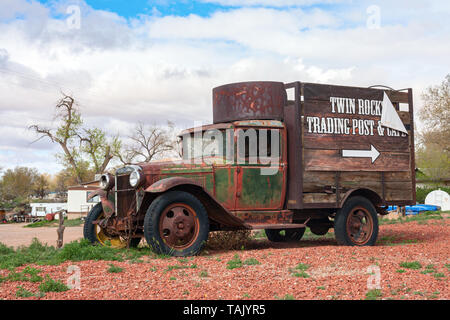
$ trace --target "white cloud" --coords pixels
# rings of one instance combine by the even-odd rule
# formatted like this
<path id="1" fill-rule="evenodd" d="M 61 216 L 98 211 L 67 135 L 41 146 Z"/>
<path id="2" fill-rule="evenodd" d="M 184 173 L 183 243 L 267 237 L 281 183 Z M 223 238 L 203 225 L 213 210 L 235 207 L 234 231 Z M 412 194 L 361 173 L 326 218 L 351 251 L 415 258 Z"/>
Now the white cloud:
<path id="1" fill-rule="evenodd" d="M 349 0 L 201 0 L 202 2 L 219 4 L 223 6 L 232 6 L 236 7 L 249 6 L 262 6 L 275 7 L 298 6 L 308 6 L 316 4 L 331 4 L 336 3 L 349 2 Z"/>

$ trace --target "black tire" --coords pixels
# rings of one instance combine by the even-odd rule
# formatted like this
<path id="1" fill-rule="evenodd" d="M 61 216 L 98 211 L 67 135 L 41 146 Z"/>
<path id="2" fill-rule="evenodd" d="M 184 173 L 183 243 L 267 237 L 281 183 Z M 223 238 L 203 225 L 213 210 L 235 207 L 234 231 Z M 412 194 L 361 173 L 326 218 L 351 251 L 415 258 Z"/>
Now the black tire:
<path id="1" fill-rule="evenodd" d="M 300 241 L 304 234 L 305 230 L 305 228 L 289 228 L 287 229 L 265 229 L 265 233 L 266 233 L 268 239 L 272 242 L 295 242 Z"/>
<path id="2" fill-rule="evenodd" d="M 156 253 L 177 256 L 190 256 L 195 255 L 201 251 L 207 241 L 209 232 L 209 220 L 207 212 L 202 203 L 196 197 L 189 193 L 182 191 L 169 191 L 157 197 L 151 204 L 148 209 L 144 219 L 144 236 L 147 242 Z M 169 214 L 172 207 L 177 210 L 184 207 L 189 209 L 186 217 L 193 223 L 182 223 L 182 229 L 175 229 L 177 228 L 175 219 L 180 217 L 172 215 L 174 218 L 173 224 L 170 220 L 171 218 Z M 174 239 L 170 236 L 176 237 L 178 231 L 185 232 L 185 238 L 188 240 L 180 239 L 176 240 L 188 242 L 180 245 L 170 242 Z M 163 222 L 172 223 L 173 229 L 161 230 Z M 185 231 L 184 225 L 188 226 Z"/>
<path id="3" fill-rule="evenodd" d="M 93 222 L 99 218 L 103 212 L 103 208 L 101 203 L 97 203 L 91 210 L 88 214 L 85 220 L 83 230 L 83 235 L 85 239 L 89 240 L 92 244 L 96 244 L 103 245 L 98 239 L 96 233 L 96 228 Z M 142 239 L 140 238 L 132 238 L 130 242 L 130 247 L 137 247 Z"/>
<path id="4" fill-rule="evenodd" d="M 348 199 L 342 208 L 337 211 L 334 221 L 334 231 L 336 240 L 339 245 L 354 246 L 371 246 L 375 245 L 377 239 L 379 227 L 377 213 L 374 206 L 371 201 L 364 197 L 360 196 L 355 196 Z M 356 220 L 356 225 L 351 222 Z M 358 221 L 361 221 L 358 228 Z"/>

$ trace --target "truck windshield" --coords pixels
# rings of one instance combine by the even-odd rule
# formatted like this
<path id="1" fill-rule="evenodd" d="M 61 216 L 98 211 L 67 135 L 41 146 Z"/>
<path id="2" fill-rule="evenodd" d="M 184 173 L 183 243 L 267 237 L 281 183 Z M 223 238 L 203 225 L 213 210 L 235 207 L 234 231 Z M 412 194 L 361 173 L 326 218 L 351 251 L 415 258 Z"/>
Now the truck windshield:
<path id="1" fill-rule="evenodd" d="M 209 161 L 220 162 L 225 162 L 227 154 L 227 135 L 233 134 L 233 130 L 225 130 L 211 129 L 213 130 L 202 131 L 186 134 L 180 137 L 181 138 L 180 143 L 182 150 L 182 158 L 186 160 L 199 159 L 208 159 Z"/>

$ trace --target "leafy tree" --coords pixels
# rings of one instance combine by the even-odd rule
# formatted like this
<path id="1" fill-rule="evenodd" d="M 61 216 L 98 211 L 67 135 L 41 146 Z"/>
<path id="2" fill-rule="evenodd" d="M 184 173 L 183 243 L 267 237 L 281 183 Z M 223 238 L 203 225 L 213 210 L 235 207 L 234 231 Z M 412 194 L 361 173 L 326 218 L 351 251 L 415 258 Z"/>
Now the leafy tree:
<path id="1" fill-rule="evenodd" d="M 39 177 L 40 176 L 37 170 L 33 168 L 21 167 L 17 167 L 14 169 L 9 169 L 5 171 L 1 179 L 2 199 L 7 201 L 11 201 L 17 198 L 27 199 L 29 197 L 34 193 L 34 188 Z"/>
<path id="2" fill-rule="evenodd" d="M 44 173 L 45 174 L 40 174 L 36 179 L 34 186 L 34 193 L 41 199 L 45 197 L 50 188 L 50 177 L 48 174 Z"/>
<path id="3" fill-rule="evenodd" d="M 450 153 L 450 74 L 448 74 L 445 79 L 440 85 L 428 88 L 422 95 L 424 102 L 424 107 L 420 110 L 419 117 L 424 122 L 425 128 L 421 134 L 421 139 L 423 143 L 436 145 L 442 147 L 443 151 Z"/>
<path id="4" fill-rule="evenodd" d="M 439 86 L 429 87 L 422 95 L 424 102 L 424 107 L 420 110 L 419 115 L 424 124 L 424 130 L 418 136 L 417 160 L 417 164 L 425 174 L 435 181 L 446 177 L 450 177 L 450 86 L 450 73 Z"/>
<path id="5" fill-rule="evenodd" d="M 37 141 L 43 138 L 48 138 L 53 142 L 59 144 L 64 152 L 57 154 L 58 160 L 67 168 L 71 170 L 78 184 L 93 178 L 92 171 L 95 173 L 100 173 L 104 171 L 112 158 L 115 150 L 121 144 L 117 136 L 110 141 L 106 137 L 105 132 L 97 128 L 83 128 L 83 121 L 77 105 L 73 97 L 63 94 L 63 98 L 59 100 L 56 106 L 56 114 L 55 118 L 59 123 L 57 127 L 53 129 L 40 126 L 36 124 L 28 127 L 39 135 Z"/>

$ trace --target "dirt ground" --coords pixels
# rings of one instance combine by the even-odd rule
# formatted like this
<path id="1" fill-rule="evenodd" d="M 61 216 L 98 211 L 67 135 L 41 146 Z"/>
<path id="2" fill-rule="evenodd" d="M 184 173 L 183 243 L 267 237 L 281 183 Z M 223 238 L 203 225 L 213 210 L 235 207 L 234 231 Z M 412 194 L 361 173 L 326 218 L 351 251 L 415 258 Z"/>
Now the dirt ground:
<path id="1" fill-rule="evenodd" d="M 320 239 L 307 239 L 295 244 L 270 243 L 267 239 L 253 240 L 242 250 L 219 250 L 209 249 L 198 256 L 185 258 L 154 258 L 146 257 L 140 262 L 112 262 L 123 270 L 117 273 L 109 273 L 110 261 L 94 261 L 68 262 L 53 266 L 36 266 L 44 277 L 47 273 L 54 279 L 67 283 L 74 280 L 69 268 L 74 265 L 78 271 L 79 286 L 64 292 L 50 292 L 40 299 L 169 299 L 210 300 L 225 299 L 242 300 L 309 299 L 320 300 L 377 298 L 382 299 L 417 300 L 448 300 L 450 296 L 448 281 L 450 274 L 450 219 L 417 221 L 380 226 L 379 241 L 375 247 L 352 247 L 338 246 L 331 235 Z M 18 299 L 16 293 L 18 285 L 37 294 L 39 283 L 10 281 L 0 283 L 0 299 Z M 56 231 L 53 227 L 46 230 L 26 230 L 28 240 L 34 235 L 48 234 L 50 242 Z M 243 262 L 238 268 L 229 269 L 230 262 L 237 258 Z M 65 229 L 75 237 L 81 235 L 81 228 Z M 403 266 L 402 263 L 419 264 L 417 269 Z M 6 276 L 8 270 L 0 270 L 0 276 Z M 16 228 L 16 233 L 25 230 Z"/>
<path id="2" fill-rule="evenodd" d="M 56 246 L 57 234 L 57 227 L 23 228 L 28 223 L 12 223 L 10 224 L 0 224 L 0 242 L 8 246 L 16 248 L 22 245 L 29 245 L 34 237 L 38 238 L 40 242 L 45 243 L 49 245 Z M 77 227 L 66 227 L 64 233 L 64 243 L 79 239 L 83 237 L 83 229 L 82 225 Z"/>

